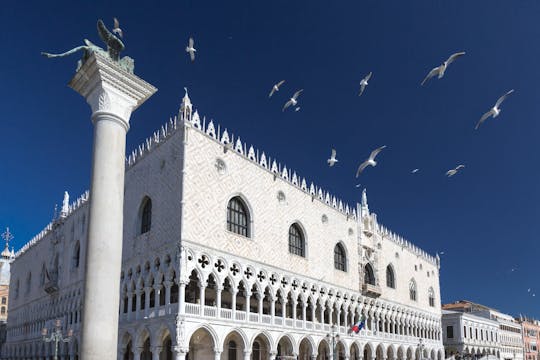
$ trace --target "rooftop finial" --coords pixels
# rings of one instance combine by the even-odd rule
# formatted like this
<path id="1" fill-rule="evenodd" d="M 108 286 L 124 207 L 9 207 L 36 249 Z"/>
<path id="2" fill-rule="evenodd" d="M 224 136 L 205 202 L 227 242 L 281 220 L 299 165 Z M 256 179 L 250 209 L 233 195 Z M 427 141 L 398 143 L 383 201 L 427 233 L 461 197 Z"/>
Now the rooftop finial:
<path id="1" fill-rule="evenodd" d="M 4 239 L 6 243 L 4 251 L 1 253 L 2 257 L 7 258 L 8 258 L 12 255 L 11 254 L 9 250 L 9 241 L 11 241 L 14 237 L 12 233 L 10 232 L 9 227 L 6 227 L 6 229 L 1 235 L 3 239 Z"/>
<path id="2" fill-rule="evenodd" d="M 68 215 L 69 209 L 69 195 L 67 191 L 65 191 L 61 210 L 60 217 L 64 218 Z"/>
<path id="3" fill-rule="evenodd" d="M 185 93 L 185 97 L 188 97 L 189 98 L 188 94 L 188 90 L 187 87 L 184 87 Z"/>
<path id="4" fill-rule="evenodd" d="M 184 87 L 185 93 L 185 95 L 182 100 L 181 107 L 180 105 L 179 118 L 180 118 L 185 121 L 191 121 L 192 111 L 192 106 L 188 93 L 187 87 Z"/>

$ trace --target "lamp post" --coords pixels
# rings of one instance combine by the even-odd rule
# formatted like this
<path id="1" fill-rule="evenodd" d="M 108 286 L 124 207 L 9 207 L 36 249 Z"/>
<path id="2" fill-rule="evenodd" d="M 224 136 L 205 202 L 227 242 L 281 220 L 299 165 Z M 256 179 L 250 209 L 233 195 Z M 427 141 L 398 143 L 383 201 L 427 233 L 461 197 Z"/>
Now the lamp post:
<path id="1" fill-rule="evenodd" d="M 328 342 L 332 344 L 332 359 L 335 360 L 336 358 L 336 352 L 335 354 L 336 346 L 336 342 L 339 341 L 339 337 L 340 337 L 337 331 L 337 327 L 334 323 L 331 328 L 331 333 L 327 333 L 326 338 Z"/>
<path id="2" fill-rule="evenodd" d="M 73 330 L 69 328 L 68 332 L 67 337 L 63 337 L 61 329 L 61 320 L 57 319 L 55 322 L 55 328 L 48 339 L 47 336 L 48 331 L 47 328 L 43 328 L 41 333 L 43 338 L 43 341 L 48 343 L 49 342 L 54 341 L 55 345 L 54 360 L 58 360 L 58 342 L 69 342 L 73 334 Z"/>

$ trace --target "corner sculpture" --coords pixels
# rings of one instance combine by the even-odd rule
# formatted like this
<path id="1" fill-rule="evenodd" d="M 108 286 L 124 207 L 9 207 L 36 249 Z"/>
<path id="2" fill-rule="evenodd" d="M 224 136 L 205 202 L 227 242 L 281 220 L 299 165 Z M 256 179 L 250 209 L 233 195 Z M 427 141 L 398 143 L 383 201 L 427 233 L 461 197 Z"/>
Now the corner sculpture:
<path id="1" fill-rule="evenodd" d="M 121 58 L 119 53 L 124 50 L 125 46 L 121 40 L 106 28 L 106 27 L 100 18 L 97 22 L 97 27 L 98 33 L 103 42 L 107 45 L 107 51 L 96 45 L 87 39 L 83 39 L 86 45 L 76 47 L 66 52 L 58 54 L 44 52 L 40 53 L 47 58 L 64 57 L 83 50 L 83 57 L 78 61 L 78 65 L 76 71 L 78 71 L 92 53 L 98 53 L 107 57 L 114 62 L 115 62 L 124 70 L 131 74 L 134 72 L 134 60 L 128 56 Z"/>

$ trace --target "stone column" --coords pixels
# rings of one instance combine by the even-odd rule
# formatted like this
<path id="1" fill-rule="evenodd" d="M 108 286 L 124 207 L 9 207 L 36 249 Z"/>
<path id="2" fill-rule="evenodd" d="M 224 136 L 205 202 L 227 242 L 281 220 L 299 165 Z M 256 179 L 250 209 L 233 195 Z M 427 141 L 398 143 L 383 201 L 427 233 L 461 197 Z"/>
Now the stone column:
<path id="1" fill-rule="evenodd" d="M 205 297 L 205 288 L 206 288 L 203 283 L 199 283 L 199 288 L 200 294 L 199 299 L 200 297 L 200 315 L 203 316 L 204 316 Z"/>
<path id="2" fill-rule="evenodd" d="M 160 360 L 160 354 L 162 347 L 158 346 L 157 346 L 151 348 L 152 354 L 152 360 Z"/>
<path id="3" fill-rule="evenodd" d="M 217 286 L 216 289 L 216 317 L 219 318 L 221 317 L 221 297 L 223 289 L 223 287 L 219 286 Z"/>
<path id="4" fill-rule="evenodd" d="M 144 312 L 145 316 L 147 316 L 150 308 L 150 292 L 152 288 L 150 287 L 145 287 L 144 292 L 145 290 L 145 301 Z"/>
<path id="5" fill-rule="evenodd" d="M 141 355 L 142 351 L 142 348 L 135 348 L 133 349 L 133 353 L 134 355 L 133 360 L 140 360 Z"/>
<path id="6" fill-rule="evenodd" d="M 320 310 L 320 323 L 323 324 L 324 324 L 324 316 L 325 306 L 321 305 Z"/>
<path id="7" fill-rule="evenodd" d="M 220 360 L 221 356 L 221 351 L 217 350 L 219 349 L 214 349 L 214 360 Z"/>
<path id="8" fill-rule="evenodd" d="M 182 281 L 179 284 L 179 313 L 181 314 L 185 314 L 185 293 L 186 283 Z"/>
<path id="9" fill-rule="evenodd" d="M 274 324 L 275 314 L 275 308 L 276 296 L 272 296 L 270 300 L 271 300 L 270 308 L 271 322 L 273 324 Z"/>
<path id="10" fill-rule="evenodd" d="M 162 286 L 160 284 L 156 284 L 153 286 L 154 290 L 154 304 L 155 308 L 158 308 L 160 305 L 159 298 L 160 300 L 160 291 L 162 290 Z"/>
<path id="11" fill-rule="evenodd" d="M 250 291 L 246 291 L 246 305 L 245 303 L 246 320 L 244 321 L 249 321 L 250 309 L 250 303 L 251 293 Z"/>
<path id="12" fill-rule="evenodd" d="M 128 292 L 128 304 L 127 319 L 130 320 L 132 316 L 131 314 L 132 310 L 132 293 L 130 292 Z"/>
<path id="13" fill-rule="evenodd" d="M 129 122 L 132 111 L 146 101 L 157 89 L 136 76 L 124 70 L 107 55 L 92 51 L 68 85 L 84 97 L 91 107 L 94 127 L 94 144 L 93 148 L 89 206 L 88 239 L 86 243 L 86 253 L 81 350 L 81 358 L 87 360 L 111 360 L 116 358 L 118 338 L 118 313 L 123 233 L 123 217 L 126 134 L 129 128 Z"/>
<path id="14" fill-rule="evenodd" d="M 135 292 L 136 296 L 136 313 L 135 317 L 136 319 L 140 319 L 140 311 L 141 299 L 142 291 L 141 289 L 137 289 Z"/>
<path id="15" fill-rule="evenodd" d="M 295 323 L 297 319 L 297 301 L 294 297 L 292 300 L 292 312 L 293 326 L 295 326 Z"/>
<path id="16" fill-rule="evenodd" d="M 304 301 L 302 304 L 302 313 L 303 327 L 305 330 L 307 318 L 306 317 L 307 302 Z"/>
<path id="17" fill-rule="evenodd" d="M 281 299 L 282 307 L 282 315 L 283 325 L 281 326 L 285 326 L 286 315 L 287 311 L 287 297 L 286 299 L 285 297 Z"/>
<path id="18" fill-rule="evenodd" d="M 169 307 L 170 304 L 171 292 L 172 281 L 165 280 L 163 283 L 165 287 L 165 306 L 168 307 Z"/>
<path id="19" fill-rule="evenodd" d="M 251 351 L 247 350 L 244 350 L 244 360 L 250 360 L 251 355 Z"/>
<path id="20" fill-rule="evenodd" d="M 232 289 L 231 301 L 232 305 L 232 320 L 235 321 L 236 321 L 236 301 L 237 291 L 236 289 Z"/>
<path id="21" fill-rule="evenodd" d="M 262 322 L 263 308 L 263 303 L 264 295 L 260 294 L 257 294 L 258 298 L 258 308 L 259 318 L 259 322 Z"/>

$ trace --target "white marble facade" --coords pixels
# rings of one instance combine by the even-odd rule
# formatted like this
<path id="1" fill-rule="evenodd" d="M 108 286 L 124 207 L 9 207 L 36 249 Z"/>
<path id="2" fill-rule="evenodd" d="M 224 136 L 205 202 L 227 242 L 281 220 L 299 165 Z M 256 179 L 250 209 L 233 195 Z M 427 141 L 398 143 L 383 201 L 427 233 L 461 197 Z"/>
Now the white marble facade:
<path id="1" fill-rule="evenodd" d="M 267 359 L 295 357 L 302 359 L 329 359 L 333 357 L 332 342 L 326 336 L 334 330 L 336 355 L 339 359 L 400 360 L 425 358 L 441 360 L 443 356 L 438 257 L 433 257 L 379 224 L 376 215 L 369 211 L 366 192 L 359 205 L 348 205 L 263 153 L 246 144 L 223 128 L 200 118 L 186 94 L 177 118 L 171 120 L 127 157 L 125 184 L 123 260 L 121 286 L 118 358 L 130 360 L 207 359 Z M 12 282 L 18 289 L 10 293 L 9 306 L 8 338 L 3 357 L 10 359 L 48 359 L 52 354 L 51 346 L 42 343 L 39 331 L 53 319 L 63 318 L 63 327 L 75 329 L 74 340 L 61 348 L 61 359 L 77 359 L 80 331 L 81 292 L 83 288 L 88 195 L 87 193 L 18 252 L 12 266 Z M 228 208 L 235 202 L 242 204 L 246 219 L 241 231 L 228 225 Z M 348 330 L 364 316 L 368 326 L 356 335 Z M 291 249 L 291 235 L 297 241 Z"/>

